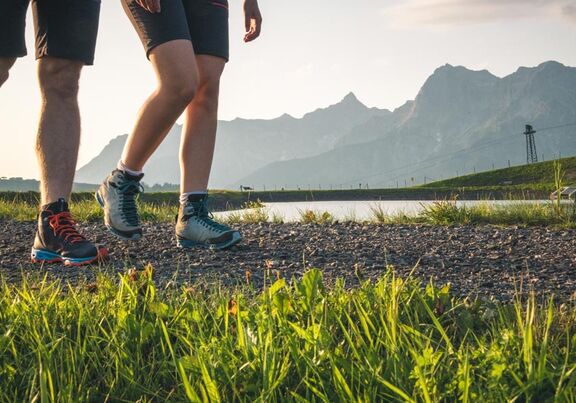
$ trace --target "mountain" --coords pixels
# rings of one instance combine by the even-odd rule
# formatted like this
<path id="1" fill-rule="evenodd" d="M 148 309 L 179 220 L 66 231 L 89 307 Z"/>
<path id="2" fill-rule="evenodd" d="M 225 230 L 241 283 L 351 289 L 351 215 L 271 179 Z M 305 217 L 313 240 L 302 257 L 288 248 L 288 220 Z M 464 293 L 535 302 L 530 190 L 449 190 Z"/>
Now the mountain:
<path id="1" fill-rule="evenodd" d="M 307 114 L 299 119 L 286 114 L 272 120 L 258 120 L 239 119 L 219 122 L 216 149 L 210 184 L 211 188 L 224 188 L 270 163 L 311 156 L 333 149 L 337 142 L 353 128 L 375 117 L 384 117 L 390 115 L 390 111 L 374 108 L 367 108 L 351 92 L 338 103 Z M 179 183 L 178 146 L 182 127 L 176 124 L 145 167 L 145 180 L 147 184 L 162 183 Z M 100 154 L 79 170 L 76 175 L 76 181 L 90 183 L 99 183 L 116 164 L 121 155 L 127 134 L 115 138 L 104 148 Z"/>
<path id="2" fill-rule="evenodd" d="M 525 161 L 525 147 L 524 124 L 532 124 L 536 130 L 576 123 L 576 68 L 568 67 L 556 62 L 546 62 L 534 68 L 521 68 L 507 77 L 499 78 L 486 71 L 472 71 L 463 67 L 447 65 L 438 68 L 422 87 L 416 98 L 389 114 L 375 117 L 357 126 L 339 140 L 333 149 L 316 156 L 275 162 L 247 176 L 239 182 L 259 187 L 281 184 L 290 188 L 312 186 L 357 187 L 361 183 L 379 187 L 414 184 L 470 172 L 505 166 L 509 163 L 515 165 Z M 536 132 L 536 140 L 539 156 L 549 159 L 559 155 L 567 156 L 576 154 L 576 125 Z"/>
<path id="3" fill-rule="evenodd" d="M 351 92 L 339 103 L 312 112 L 298 119 L 286 114 L 272 120 L 254 120 L 240 119 L 219 122 L 216 152 L 210 184 L 211 188 L 236 188 L 241 185 L 272 188 L 321 187 L 357 187 L 361 184 L 378 187 L 415 184 L 471 172 L 525 162 L 525 147 L 524 124 L 532 124 L 537 131 L 536 138 L 539 156 L 549 160 L 560 154 L 564 156 L 576 155 L 576 125 L 546 130 L 542 129 L 576 123 L 576 69 L 556 62 L 547 62 L 532 68 L 522 67 L 509 76 L 500 78 L 487 71 L 473 71 L 461 66 L 443 65 L 427 79 L 415 99 L 392 111 L 366 107 Z M 146 183 L 178 183 L 178 145 L 181 127 L 176 125 L 146 167 Z M 116 163 L 126 138 L 125 134 L 112 140 L 96 158 L 78 171 L 76 181 L 98 184 Z"/>

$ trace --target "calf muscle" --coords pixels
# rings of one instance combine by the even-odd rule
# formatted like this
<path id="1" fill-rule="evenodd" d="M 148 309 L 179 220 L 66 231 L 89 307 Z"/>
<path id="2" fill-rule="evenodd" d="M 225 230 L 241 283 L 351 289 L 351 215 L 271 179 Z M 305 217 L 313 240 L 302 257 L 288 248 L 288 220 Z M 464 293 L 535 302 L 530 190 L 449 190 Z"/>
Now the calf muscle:
<path id="1" fill-rule="evenodd" d="M 75 171 L 80 140 L 80 116 L 77 98 L 78 92 L 78 85 L 82 63 L 65 60 L 48 58 L 40 60 L 38 74 L 42 97 L 41 113 L 37 136 L 36 151 L 40 171 L 41 185 L 41 204 L 48 204 L 61 198 L 68 199 L 70 195 Z"/>

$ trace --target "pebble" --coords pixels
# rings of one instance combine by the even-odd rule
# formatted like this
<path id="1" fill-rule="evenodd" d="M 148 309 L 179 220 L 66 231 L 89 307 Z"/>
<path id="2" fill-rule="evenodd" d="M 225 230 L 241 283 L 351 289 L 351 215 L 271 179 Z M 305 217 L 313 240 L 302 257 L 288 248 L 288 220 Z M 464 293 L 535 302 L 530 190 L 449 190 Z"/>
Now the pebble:
<path id="1" fill-rule="evenodd" d="M 110 252 L 110 260 L 100 266 L 67 269 L 59 265 L 35 266 L 29 263 L 29 253 L 35 230 L 35 223 L 0 220 L 4 230 L 0 236 L 0 276 L 9 282 L 18 282 L 24 272 L 32 272 L 73 283 L 93 284 L 99 271 L 114 274 L 127 271 L 129 267 L 143 268 L 149 263 L 155 268 L 155 280 L 159 287 L 185 287 L 198 281 L 232 285 L 246 284 L 246 271 L 251 270 L 250 281 L 255 288 L 261 287 L 267 277 L 261 274 L 267 269 L 277 270 L 286 279 L 301 278 L 305 269 L 313 267 L 323 270 L 326 285 L 332 285 L 338 277 L 344 278 L 347 286 L 358 285 L 360 268 L 363 279 L 377 280 L 392 265 L 397 276 L 407 276 L 411 273 L 425 284 L 432 277 L 438 285 L 450 283 L 452 293 L 461 296 L 475 296 L 511 300 L 522 282 L 545 299 L 554 293 L 556 299 L 565 300 L 575 299 L 576 291 L 576 230 L 535 227 L 453 226 L 405 225 L 370 225 L 353 223 L 311 224 L 241 224 L 237 227 L 243 234 L 243 242 L 230 250 L 217 252 L 204 249 L 183 250 L 175 247 L 171 224 L 145 224 L 143 240 L 127 244 L 110 235 L 99 225 L 80 225 L 81 233 L 104 244 Z"/>

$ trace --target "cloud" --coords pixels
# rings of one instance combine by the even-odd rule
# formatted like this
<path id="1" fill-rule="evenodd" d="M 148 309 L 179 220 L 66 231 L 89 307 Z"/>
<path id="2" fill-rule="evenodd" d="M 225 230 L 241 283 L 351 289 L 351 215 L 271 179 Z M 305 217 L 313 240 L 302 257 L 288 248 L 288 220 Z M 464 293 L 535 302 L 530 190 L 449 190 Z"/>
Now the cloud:
<path id="1" fill-rule="evenodd" d="M 543 16 L 561 16 L 576 23 L 576 0 L 408 0 L 397 6 L 392 6 L 385 9 L 384 13 L 394 18 L 395 22 L 400 25 L 457 25 L 475 23 L 484 23 L 504 19 L 534 18 Z"/>
<path id="2" fill-rule="evenodd" d="M 567 4 L 562 7 L 562 13 L 565 17 L 570 19 L 574 22 L 576 23 L 576 4 Z"/>

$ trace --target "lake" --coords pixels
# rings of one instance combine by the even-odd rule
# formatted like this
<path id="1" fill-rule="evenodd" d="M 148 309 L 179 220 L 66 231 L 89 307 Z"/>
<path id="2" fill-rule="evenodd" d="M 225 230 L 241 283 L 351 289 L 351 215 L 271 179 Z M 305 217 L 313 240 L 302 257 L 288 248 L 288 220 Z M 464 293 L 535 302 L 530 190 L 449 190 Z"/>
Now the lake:
<path id="1" fill-rule="evenodd" d="M 411 216 L 417 215 L 423 211 L 426 206 L 432 205 L 436 201 L 375 201 L 338 201 L 304 202 L 264 203 L 266 209 L 270 217 L 276 215 L 282 217 L 285 222 L 295 222 L 300 220 L 301 216 L 301 212 L 309 210 L 316 212 L 329 212 L 336 220 L 368 220 L 373 218 L 372 208 L 380 209 L 388 215 L 393 216 L 403 214 Z M 488 201 L 457 201 L 457 206 L 472 206 L 481 204 L 498 205 L 502 206 L 516 204 L 529 204 L 552 203 L 548 200 L 540 200 L 528 201 L 490 200 Z M 229 214 L 237 213 L 239 211 L 229 211 L 225 212 L 215 213 L 219 217 L 224 217 Z"/>

